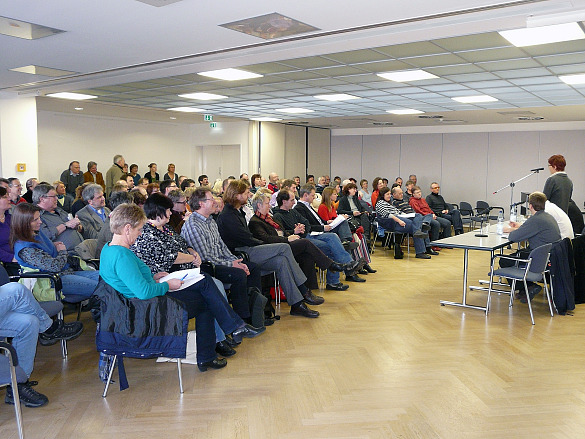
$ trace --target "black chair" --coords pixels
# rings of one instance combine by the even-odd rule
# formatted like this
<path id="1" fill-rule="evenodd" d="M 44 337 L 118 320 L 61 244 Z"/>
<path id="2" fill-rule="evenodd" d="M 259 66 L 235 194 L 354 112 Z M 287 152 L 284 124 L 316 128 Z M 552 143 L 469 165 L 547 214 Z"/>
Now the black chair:
<path id="1" fill-rule="evenodd" d="M 504 211 L 504 208 L 499 206 L 490 206 L 487 202 L 483 201 L 476 201 L 476 215 L 485 217 L 489 220 L 497 220 L 499 215 L 490 215 L 491 211 L 494 210 L 500 211 Z"/>
<path id="2" fill-rule="evenodd" d="M 18 383 L 23 383 L 27 381 L 27 376 L 23 369 L 18 364 L 18 360 L 16 352 L 10 344 L 0 341 L 0 351 L 3 355 L 0 355 L 0 388 L 11 384 L 15 403 L 15 415 L 18 428 L 19 438 L 24 438 L 21 408 L 18 390 Z"/>
<path id="3" fill-rule="evenodd" d="M 462 201 L 459 206 L 459 210 L 460 212 L 463 225 L 467 225 L 470 232 L 474 228 L 475 218 L 474 211 L 470 203 Z"/>

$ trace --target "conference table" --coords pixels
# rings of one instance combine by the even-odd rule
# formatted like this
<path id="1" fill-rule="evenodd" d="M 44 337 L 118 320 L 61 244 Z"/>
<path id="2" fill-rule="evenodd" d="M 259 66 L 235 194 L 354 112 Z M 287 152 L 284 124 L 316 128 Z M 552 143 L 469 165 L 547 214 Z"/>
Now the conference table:
<path id="1" fill-rule="evenodd" d="M 463 271 L 463 283 L 462 302 L 456 302 L 440 300 L 442 306 L 448 305 L 481 310 L 487 313 L 487 306 L 482 306 L 472 305 L 467 303 L 468 282 L 468 262 L 470 250 L 487 251 L 491 252 L 492 256 L 496 250 L 502 249 L 512 242 L 507 239 L 507 235 L 498 235 L 496 229 L 497 225 L 493 225 L 484 228 L 484 232 L 487 236 L 483 237 L 475 236 L 481 232 L 476 230 L 431 242 L 432 246 L 440 247 L 459 248 L 464 250 Z M 473 287 L 474 290 L 482 290 L 487 291 L 487 288 L 477 287 Z M 487 271 L 491 268 L 485 267 Z M 485 233 L 485 229 L 487 229 L 487 233 Z"/>

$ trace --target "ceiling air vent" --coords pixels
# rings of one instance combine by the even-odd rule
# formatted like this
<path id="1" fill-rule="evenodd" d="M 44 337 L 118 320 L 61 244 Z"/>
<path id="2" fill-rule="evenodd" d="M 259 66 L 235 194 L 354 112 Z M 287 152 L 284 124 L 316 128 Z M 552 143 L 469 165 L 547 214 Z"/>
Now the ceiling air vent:
<path id="1" fill-rule="evenodd" d="M 376 126 L 392 126 L 395 124 L 391 122 L 372 122 L 371 125 Z"/>
<path id="2" fill-rule="evenodd" d="M 536 113 L 532 113 L 534 112 L 523 110 L 517 110 L 513 111 L 506 111 L 498 112 L 498 114 L 505 115 L 513 115 L 511 116 L 518 115 L 531 115 Z"/>
<path id="3" fill-rule="evenodd" d="M 533 121 L 544 120 L 544 117 L 536 116 L 530 117 L 532 116 L 523 116 L 516 118 L 520 121 Z"/>
<path id="4" fill-rule="evenodd" d="M 153 6 L 157 7 L 161 7 L 169 5 L 183 0 L 137 0 L 137 1 Z"/>
<path id="5" fill-rule="evenodd" d="M 446 124 L 452 123 L 450 124 L 456 124 L 467 123 L 467 121 L 461 120 L 454 120 L 444 119 L 440 121 L 443 123 Z"/>
<path id="6" fill-rule="evenodd" d="M 443 119 L 444 116 L 440 115 L 419 115 L 418 118 L 425 119 Z"/>

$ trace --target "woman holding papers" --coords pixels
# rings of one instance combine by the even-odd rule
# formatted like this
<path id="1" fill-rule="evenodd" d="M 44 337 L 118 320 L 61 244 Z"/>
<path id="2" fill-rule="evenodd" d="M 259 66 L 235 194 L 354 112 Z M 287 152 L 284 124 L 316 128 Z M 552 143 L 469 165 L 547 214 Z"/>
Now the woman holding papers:
<path id="1" fill-rule="evenodd" d="M 225 333 L 231 333 L 234 340 L 239 343 L 243 337 L 252 338 L 264 331 L 245 324 L 230 307 L 209 276 L 204 276 L 202 280 L 189 287 L 182 289 L 182 280 L 173 278 L 163 282 L 157 281 L 169 274 L 163 271 L 153 275 L 150 268 L 129 249 L 140 234 L 146 221 L 146 216 L 138 206 L 130 204 L 121 204 L 110 214 L 110 227 L 113 234 L 112 241 L 103 248 L 100 259 L 100 274 L 104 281 L 125 297 L 130 298 L 146 299 L 167 294 L 182 302 L 190 318 L 196 317 L 197 362 L 200 370 L 205 371 L 209 368 L 218 369 L 226 366 L 226 360 L 217 358 L 214 325 L 215 318 Z"/>

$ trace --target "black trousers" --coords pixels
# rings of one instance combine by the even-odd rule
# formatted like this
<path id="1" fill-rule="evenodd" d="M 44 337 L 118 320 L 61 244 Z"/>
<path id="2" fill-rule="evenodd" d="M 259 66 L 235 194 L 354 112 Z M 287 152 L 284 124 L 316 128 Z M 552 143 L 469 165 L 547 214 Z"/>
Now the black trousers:
<path id="1" fill-rule="evenodd" d="M 328 269 L 333 261 L 328 257 L 317 247 L 309 240 L 304 238 L 289 242 L 293 255 L 299 266 L 307 278 L 305 285 L 308 289 L 318 289 L 318 283 L 315 269 L 315 265 L 324 270 Z"/>

